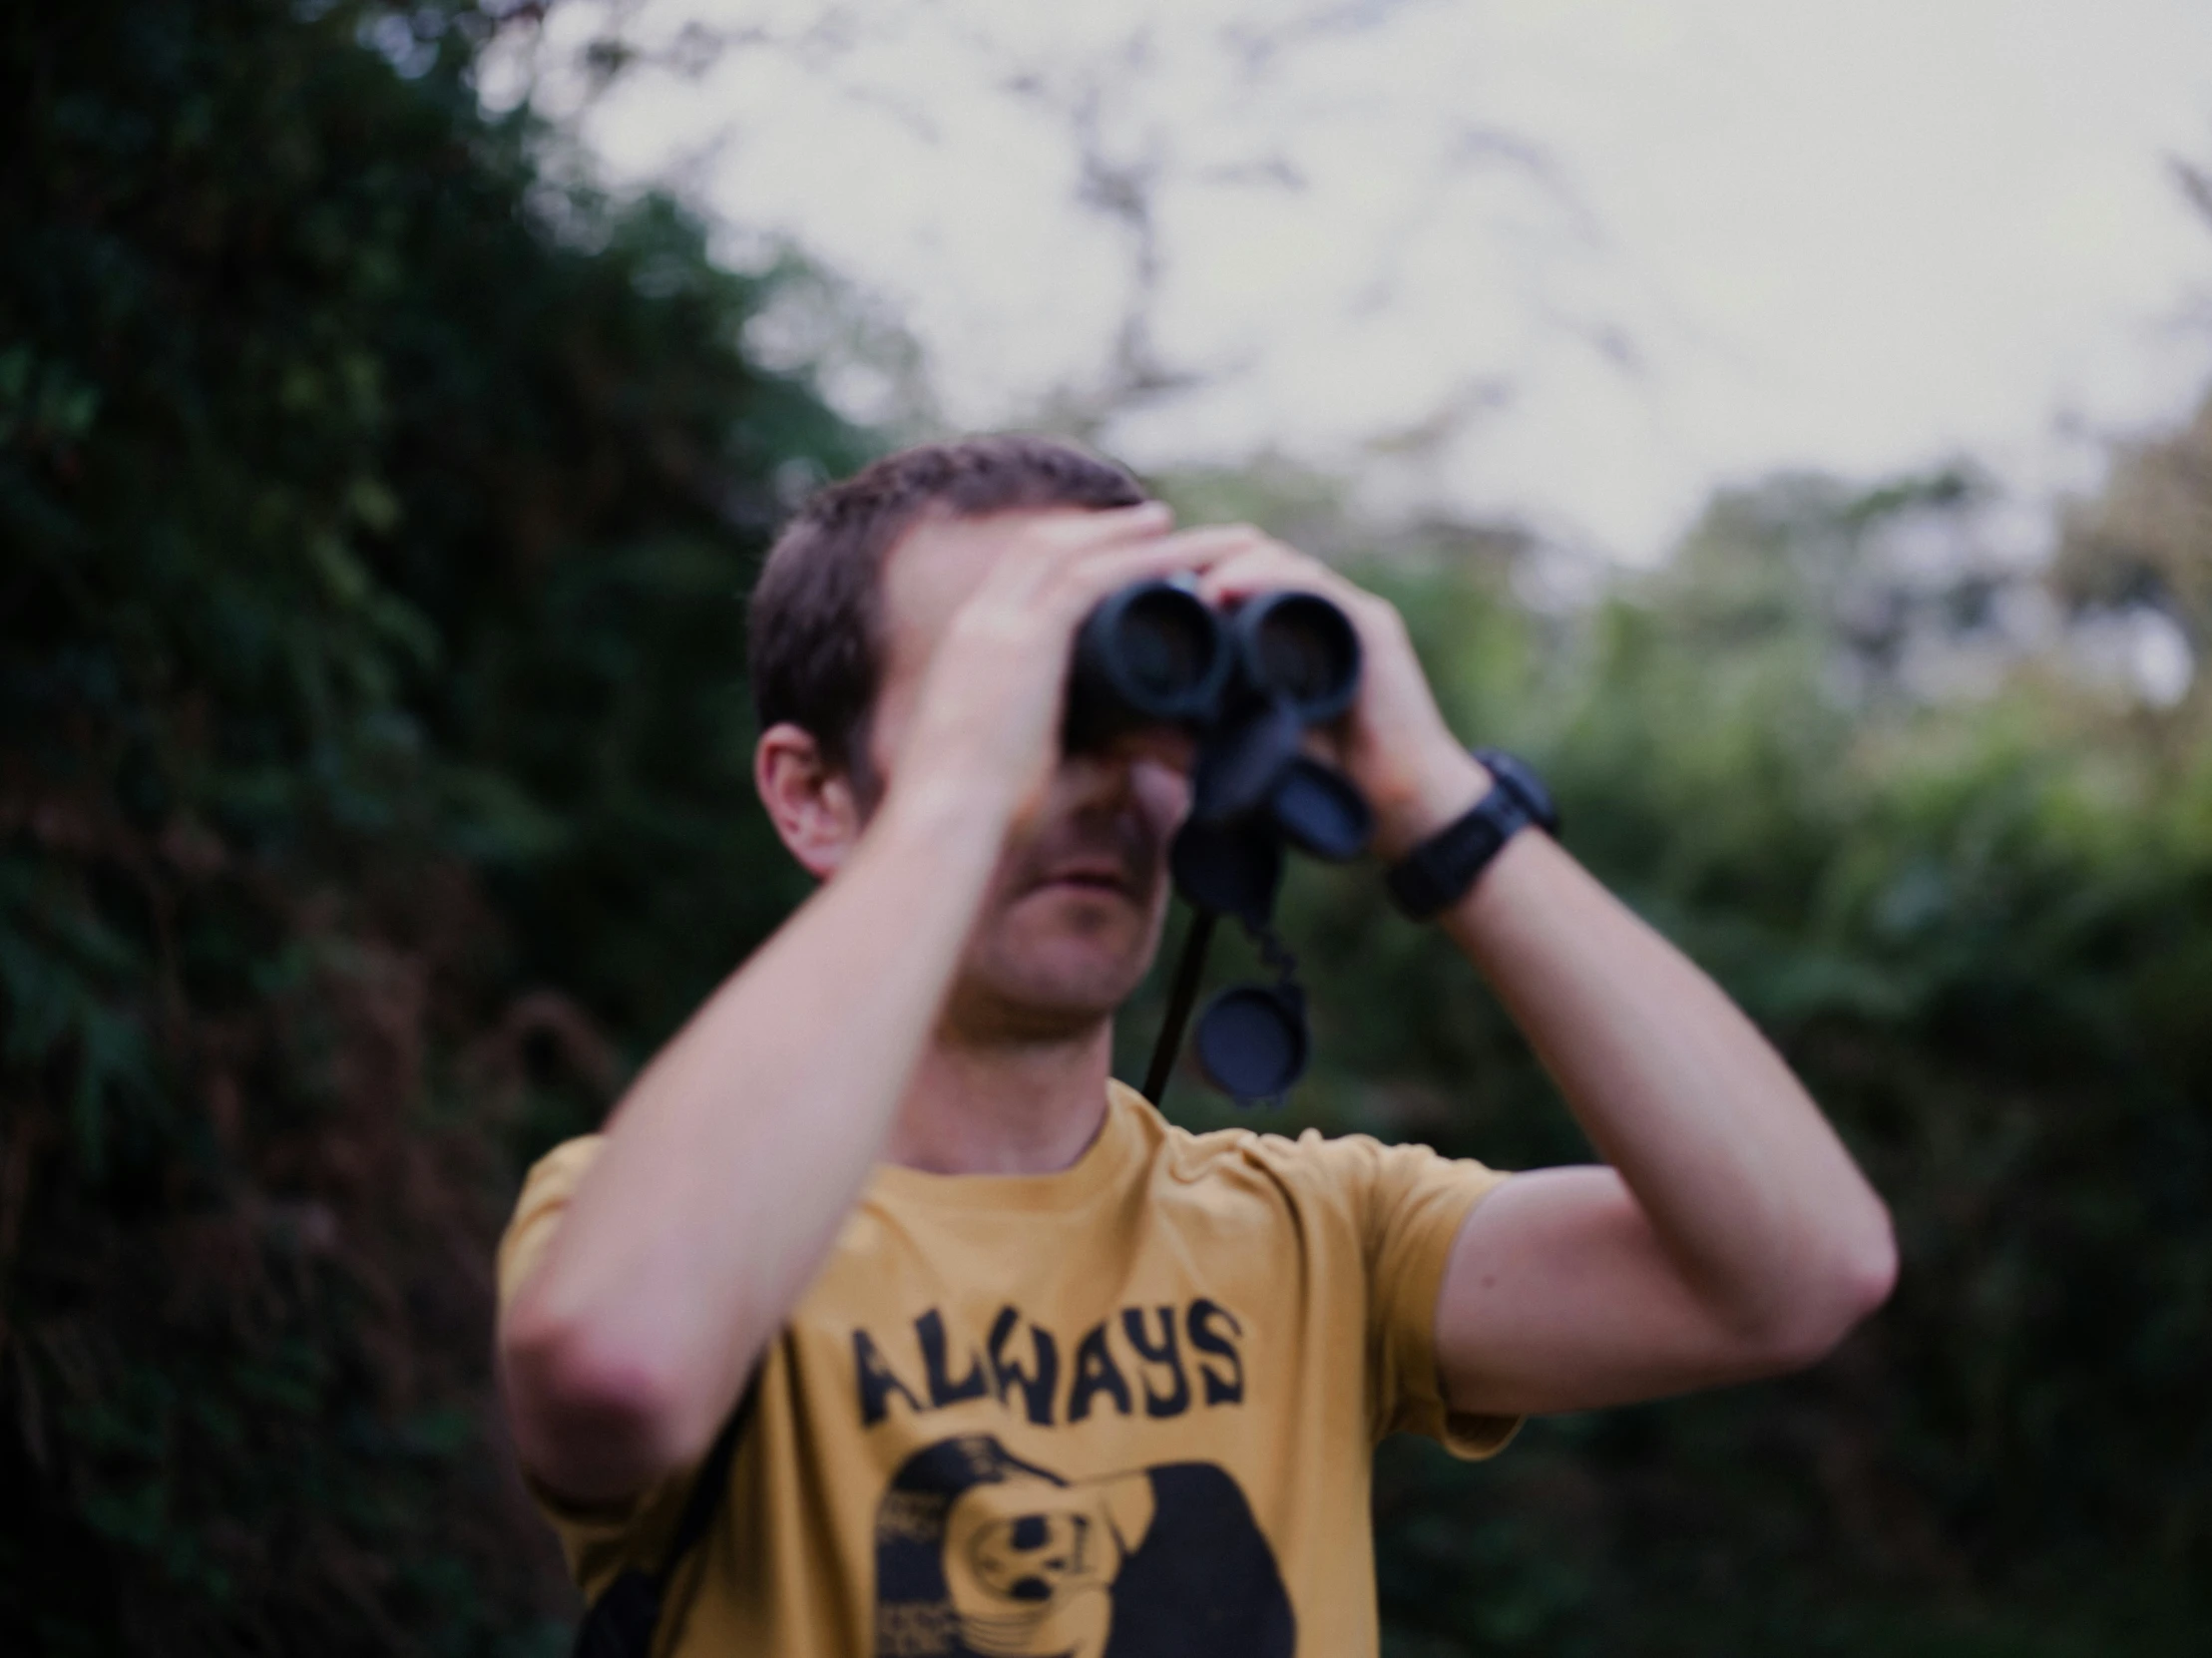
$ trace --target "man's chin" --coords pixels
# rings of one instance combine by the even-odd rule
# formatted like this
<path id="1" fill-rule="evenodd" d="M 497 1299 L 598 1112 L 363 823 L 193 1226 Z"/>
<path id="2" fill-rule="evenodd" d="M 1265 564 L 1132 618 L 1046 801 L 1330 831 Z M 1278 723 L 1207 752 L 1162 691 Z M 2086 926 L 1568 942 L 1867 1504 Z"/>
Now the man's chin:
<path id="1" fill-rule="evenodd" d="M 1019 1003 L 1000 998 L 978 997 L 949 1006 L 939 1031 L 959 1045 L 975 1047 L 1035 1048 L 1076 1044 L 1091 1040 L 1111 1024 L 1111 1011 L 1063 1004 Z"/>
<path id="2" fill-rule="evenodd" d="M 1164 894 L 1138 894 L 1101 884 L 1057 881 L 1032 890 L 994 917 L 973 941 L 947 1007 L 948 1022 L 960 1030 L 1020 1032 L 1020 1039 L 1070 1038 L 1091 1033 L 1110 1017 L 1141 983 L 1157 946 Z"/>
<path id="3" fill-rule="evenodd" d="M 1116 954 L 1106 958 L 1091 950 L 1044 951 L 1023 959 L 997 961 L 967 975 L 955 986 L 947 1005 L 947 1023 L 974 1036 L 1026 1041 L 1076 1039 L 1090 1035 L 1113 1016 L 1141 982 L 1149 955 Z"/>

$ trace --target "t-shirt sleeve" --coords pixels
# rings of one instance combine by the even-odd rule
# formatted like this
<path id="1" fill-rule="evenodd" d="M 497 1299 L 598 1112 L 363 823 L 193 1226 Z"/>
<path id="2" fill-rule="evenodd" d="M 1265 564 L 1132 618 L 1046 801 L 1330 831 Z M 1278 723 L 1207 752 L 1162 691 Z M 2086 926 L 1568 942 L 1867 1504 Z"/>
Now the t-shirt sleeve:
<path id="1" fill-rule="evenodd" d="M 600 1135 L 587 1135 L 563 1142 L 535 1163 L 528 1173 L 514 1213 L 499 1244 L 497 1258 L 497 1285 L 500 1308 L 504 1309 L 545 1253 L 583 1176 L 597 1156 L 603 1142 Z"/>
<path id="2" fill-rule="evenodd" d="M 558 1535 L 573 1577 L 588 1600 L 596 1597 L 625 1565 L 657 1561 L 666 1547 L 689 1476 L 687 1470 L 664 1478 L 626 1502 L 579 1507 L 546 1488 L 525 1467 L 523 1475 L 534 1501 Z M 573 1194 L 601 1148 L 603 1138 L 593 1134 L 564 1142 L 532 1166 L 497 1254 L 497 1284 L 503 1310 L 538 1263 L 564 1219 Z"/>
<path id="3" fill-rule="evenodd" d="M 1421 1144 L 1384 1145 L 1364 1135 L 1329 1141 L 1341 1177 L 1351 1182 L 1362 1234 L 1369 1289 L 1366 1337 L 1372 1429 L 1376 1440 L 1396 1431 L 1436 1438 L 1453 1455 L 1474 1460 L 1499 1452 L 1517 1432 L 1522 1419 L 1453 1412 L 1445 1399 L 1436 1353 L 1435 1320 L 1440 1286 L 1461 1226 L 1476 1204 L 1510 1177 L 1477 1161 L 1448 1158 Z"/>

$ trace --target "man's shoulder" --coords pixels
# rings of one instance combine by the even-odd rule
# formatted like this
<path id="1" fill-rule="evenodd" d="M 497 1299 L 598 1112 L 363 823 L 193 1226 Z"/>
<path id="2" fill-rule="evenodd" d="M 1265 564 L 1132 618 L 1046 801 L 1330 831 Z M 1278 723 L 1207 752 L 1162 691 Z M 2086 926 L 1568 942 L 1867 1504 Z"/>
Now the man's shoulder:
<path id="1" fill-rule="evenodd" d="M 1329 1134 L 1311 1125 L 1293 1135 L 1235 1126 L 1195 1131 L 1172 1122 L 1133 1090 L 1128 1094 L 1152 1144 L 1152 1163 L 1175 1186 L 1202 1190 L 1208 1187 L 1243 1188 L 1270 1186 L 1303 1196 L 1355 1195 L 1373 1184 L 1393 1162 L 1409 1158 L 1438 1159 L 1427 1147 L 1387 1145 L 1366 1133 Z"/>
<path id="2" fill-rule="evenodd" d="M 1231 1193 L 1268 1196 L 1295 1209 L 1336 1212 L 1365 1228 L 1430 1204 L 1460 1206 L 1486 1195 L 1508 1176 L 1476 1159 L 1449 1156 L 1419 1142 L 1386 1142 L 1366 1132 L 1327 1133 L 1311 1125 L 1292 1135 L 1235 1127 L 1194 1132 L 1168 1121 L 1137 1095 L 1154 1140 L 1153 1165 L 1166 1176 L 1152 1179 L 1152 1194 L 1166 1202 L 1179 1190 L 1200 1203 L 1231 1200 Z"/>

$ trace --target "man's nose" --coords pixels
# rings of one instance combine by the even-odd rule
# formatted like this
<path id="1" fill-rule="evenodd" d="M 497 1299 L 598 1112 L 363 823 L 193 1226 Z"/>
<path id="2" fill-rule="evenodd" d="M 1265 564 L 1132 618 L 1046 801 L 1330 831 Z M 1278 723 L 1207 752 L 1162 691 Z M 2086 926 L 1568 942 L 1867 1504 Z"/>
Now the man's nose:
<path id="1" fill-rule="evenodd" d="M 1156 819 L 1163 834 L 1179 822 L 1187 807 L 1196 746 L 1193 736 L 1169 726 L 1126 732 L 1100 749 L 1070 756 L 1063 769 L 1069 807 L 1079 811 L 1138 809 L 1147 819 Z"/>
<path id="2" fill-rule="evenodd" d="M 1196 739 L 1186 730 L 1171 725 L 1154 725 L 1135 728 L 1116 737 L 1106 751 L 1125 767 L 1145 761 L 1187 776 L 1195 764 Z"/>

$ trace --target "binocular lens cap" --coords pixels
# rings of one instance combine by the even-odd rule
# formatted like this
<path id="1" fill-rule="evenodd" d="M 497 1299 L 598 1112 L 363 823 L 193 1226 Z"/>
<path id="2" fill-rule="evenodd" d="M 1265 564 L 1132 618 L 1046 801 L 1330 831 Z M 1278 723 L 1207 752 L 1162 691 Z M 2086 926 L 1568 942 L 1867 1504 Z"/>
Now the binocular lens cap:
<path id="1" fill-rule="evenodd" d="M 1279 988 L 1246 984 L 1222 992 L 1210 1002 L 1197 1021 L 1194 1045 L 1203 1071 L 1214 1085 L 1241 1102 L 1275 1098 L 1288 1091 L 1305 1070 L 1308 1058 L 1308 1038 L 1303 1009 Z"/>

